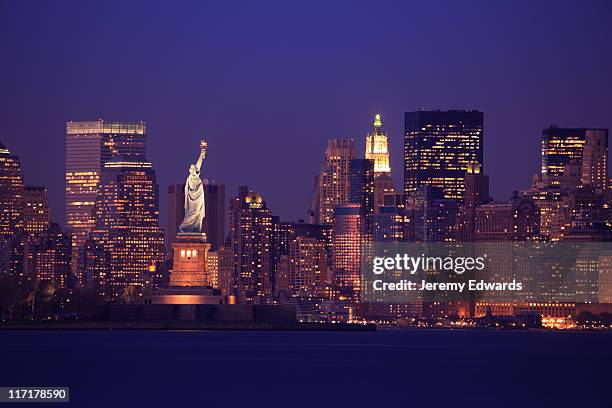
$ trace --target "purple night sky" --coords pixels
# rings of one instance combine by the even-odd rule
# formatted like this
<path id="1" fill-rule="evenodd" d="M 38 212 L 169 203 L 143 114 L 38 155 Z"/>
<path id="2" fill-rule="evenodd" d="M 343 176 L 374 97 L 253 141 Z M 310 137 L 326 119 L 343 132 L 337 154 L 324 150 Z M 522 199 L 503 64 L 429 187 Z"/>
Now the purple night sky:
<path id="1" fill-rule="evenodd" d="M 239 184 L 247 184 L 262 195 L 273 212 L 285 220 L 304 219 L 315 175 L 320 169 L 327 138 L 355 138 L 360 157 L 364 150 L 364 138 L 375 112 L 380 112 L 390 136 L 392 166 L 397 187 L 402 184 L 403 112 L 423 107 L 479 109 L 485 112 L 485 170 L 490 176 L 495 199 L 506 199 L 513 189 L 527 188 L 538 169 L 541 130 L 553 123 L 567 127 L 612 127 L 612 3 L 605 1 L 569 2 L 407 2 L 265 1 L 167 2 L 159 5 L 153 2 L 1 1 L 0 6 L 1 91 L 0 114 L 2 125 L 0 141 L 20 157 L 27 184 L 48 186 L 54 220 L 63 222 L 65 124 L 66 120 L 145 120 L 148 124 L 148 156 L 157 171 L 161 194 L 162 221 L 165 225 L 166 185 L 184 181 L 189 163 L 197 158 L 199 138 L 209 139 L 209 155 L 203 167 L 205 177 L 227 185 L 227 197 L 234 195 Z"/>

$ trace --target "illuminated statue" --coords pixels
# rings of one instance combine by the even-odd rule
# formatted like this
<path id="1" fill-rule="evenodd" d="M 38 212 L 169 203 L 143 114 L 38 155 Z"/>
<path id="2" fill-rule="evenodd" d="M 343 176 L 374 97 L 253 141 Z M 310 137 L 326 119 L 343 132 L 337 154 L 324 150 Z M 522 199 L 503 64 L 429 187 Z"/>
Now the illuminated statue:
<path id="1" fill-rule="evenodd" d="M 203 186 L 200 176 L 200 170 L 202 162 L 206 155 L 207 141 L 201 140 L 200 145 L 201 149 L 200 154 L 196 163 L 190 165 L 189 172 L 184 189 L 185 199 L 184 204 L 185 216 L 179 227 L 180 232 L 185 233 L 201 233 L 203 220 L 205 215 L 205 202 Z"/>

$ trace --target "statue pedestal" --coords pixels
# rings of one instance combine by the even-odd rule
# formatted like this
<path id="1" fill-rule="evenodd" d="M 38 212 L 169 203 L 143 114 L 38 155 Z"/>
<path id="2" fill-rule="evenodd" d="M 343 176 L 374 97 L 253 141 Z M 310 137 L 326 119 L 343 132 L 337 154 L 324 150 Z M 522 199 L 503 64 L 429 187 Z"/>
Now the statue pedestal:
<path id="1" fill-rule="evenodd" d="M 173 251 L 173 268 L 170 272 L 170 280 L 169 285 L 175 287 L 201 287 L 212 286 L 213 279 L 209 272 L 208 263 L 208 252 L 211 246 L 206 239 L 206 234 L 202 233 L 178 233 L 175 241 L 172 245 Z"/>

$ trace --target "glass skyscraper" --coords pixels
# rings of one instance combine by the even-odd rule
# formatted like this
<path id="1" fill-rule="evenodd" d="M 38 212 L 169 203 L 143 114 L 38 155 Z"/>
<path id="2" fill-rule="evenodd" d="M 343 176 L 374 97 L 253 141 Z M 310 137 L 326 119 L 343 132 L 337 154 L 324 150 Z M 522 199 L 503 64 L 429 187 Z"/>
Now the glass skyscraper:
<path id="1" fill-rule="evenodd" d="M 448 111 L 435 110 L 410 112 L 405 113 L 404 156 L 404 190 L 407 200 L 420 186 L 428 185 L 442 189 L 445 199 L 463 199 L 465 188 L 465 174 L 469 166 L 477 164 L 483 172 L 483 113 L 479 111 L 450 110 Z"/>
<path id="2" fill-rule="evenodd" d="M 82 122 L 66 122 L 66 171 L 65 175 L 66 187 L 66 225 L 68 232 L 72 233 L 75 238 L 75 243 L 78 247 L 82 246 L 95 224 L 94 207 L 102 170 L 105 164 L 115 156 L 122 155 L 146 155 L 146 131 L 144 122 L 110 122 L 101 120 Z"/>

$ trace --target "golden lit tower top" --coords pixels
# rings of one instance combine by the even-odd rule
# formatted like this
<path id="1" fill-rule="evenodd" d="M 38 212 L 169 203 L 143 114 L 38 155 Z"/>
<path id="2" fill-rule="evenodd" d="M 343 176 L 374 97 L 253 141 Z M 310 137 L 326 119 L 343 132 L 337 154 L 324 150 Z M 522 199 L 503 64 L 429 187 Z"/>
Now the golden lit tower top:
<path id="1" fill-rule="evenodd" d="M 373 129 L 366 135 L 366 159 L 373 160 L 374 162 L 374 168 L 375 176 L 385 173 L 390 173 L 391 171 L 389 163 L 388 139 L 387 134 L 383 131 L 382 126 L 381 118 L 380 114 L 376 114 L 374 123 L 373 124 Z"/>

